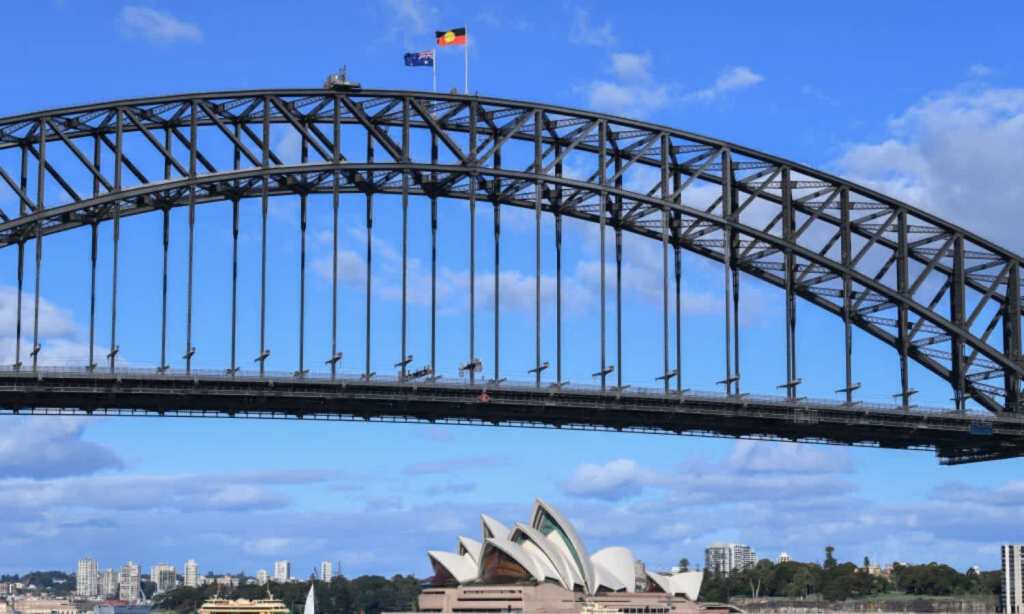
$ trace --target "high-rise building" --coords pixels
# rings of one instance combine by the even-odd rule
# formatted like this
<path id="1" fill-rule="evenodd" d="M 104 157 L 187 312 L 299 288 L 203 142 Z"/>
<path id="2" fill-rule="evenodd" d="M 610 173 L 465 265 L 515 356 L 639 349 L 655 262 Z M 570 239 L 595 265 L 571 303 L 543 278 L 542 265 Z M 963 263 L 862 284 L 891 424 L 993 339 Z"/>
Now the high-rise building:
<path id="1" fill-rule="evenodd" d="M 87 557 L 78 561 L 76 579 L 76 595 L 83 598 L 91 598 L 97 596 L 99 588 L 99 580 L 97 564 L 96 560 Z"/>
<path id="2" fill-rule="evenodd" d="M 261 569 L 257 571 L 256 578 L 256 583 L 259 585 L 266 585 L 268 581 L 268 573 L 265 569 Z"/>
<path id="3" fill-rule="evenodd" d="M 194 559 L 190 559 L 185 563 L 184 572 L 184 585 L 188 587 L 199 587 L 199 568 L 197 563 Z"/>
<path id="4" fill-rule="evenodd" d="M 118 579 L 119 589 L 119 599 L 132 603 L 138 602 L 140 595 L 140 569 L 138 565 L 130 561 L 121 568 Z"/>
<path id="5" fill-rule="evenodd" d="M 150 581 L 156 584 L 156 592 L 161 593 L 173 590 L 177 585 L 177 575 L 175 566 L 167 564 L 157 564 L 151 568 Z"/>
<path id="6" fill-rule="evenodd" d="M 755 551 L 747 545 L 739 544 L 713 544 L 705 549 L 705 571 L 713 573 L 722 573 L 726 574 L 751 567 L 757 562 Z"/>
<path id="7" fill-rule="evenodd" d="M 332 567 L 332 563 L 328 560 L 323 560 L 320 565 L 320 580 L 324 582 L 331 582 L 333 576 Z"/>
<path id="8" fill-rule="evenodd" d="M 109 568 L 100 574 L 100 579 L 99 596 L 106 598 L 114 598 L 118 596 L 119 588 L 119 581 L 118 574 L 112 569 Z"/>
<path id="9" fill-rule="evenodd" d="M 284 560 L 275 561 L 274 568 L 274 580 L 281 583 L 288 582 L 291 577 L 291 566 L 290 561 Z"/>
<path id="10" fill-rule="evenodd" d="M 1015 545 L 1007 544 L 1001 546 L 1002 587 L 1000 601 L 1002 614 L 1024 614 L 1024 571 L 1024 545 L 1019 544 Z"/>

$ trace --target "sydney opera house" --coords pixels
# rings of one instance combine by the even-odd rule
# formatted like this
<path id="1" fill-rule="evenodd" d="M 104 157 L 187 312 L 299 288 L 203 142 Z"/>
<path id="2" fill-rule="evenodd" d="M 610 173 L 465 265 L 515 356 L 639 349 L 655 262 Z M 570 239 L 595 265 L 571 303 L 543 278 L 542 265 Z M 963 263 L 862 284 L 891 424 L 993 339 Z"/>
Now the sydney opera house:
<path id="1" fill-rule="evenodd" d="M 624 547 L 608 547 L 590 555 L 572 525 L 554 508 L 538 499 L 534 505 L 530 523 L 508 527 L 486 515 L 481 515 L 482 541 L 460 536 L 455 552 L 432 551 L 428 553 L 434 574 L 419 597 L 419 611 L 447 613 L 467 612 L 594 613 L 649 614 L 693 614 L 736 611 L 728 606 L 696 604 L 704 572 L 658 573 L 650 571 Z"/>

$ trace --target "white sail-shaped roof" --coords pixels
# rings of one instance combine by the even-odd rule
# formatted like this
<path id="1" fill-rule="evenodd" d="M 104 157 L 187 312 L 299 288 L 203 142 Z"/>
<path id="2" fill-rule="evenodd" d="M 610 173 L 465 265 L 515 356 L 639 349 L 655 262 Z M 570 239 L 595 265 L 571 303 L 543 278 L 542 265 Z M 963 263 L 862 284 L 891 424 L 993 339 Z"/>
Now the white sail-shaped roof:
<path id="1" fill-rule="evenodd" d="M 584 579 L 584 589 L 590 594 L 595 594 L 597 587 L 594 578 L 593 566 L 585 546 L 576 533 L 574 528 L 557 510 L 538 498 L 535 503 L 531 522 L 531 526 L 547 536 L 565 551 L 568 557 L 576 566 L 580 576 Z"/>
<path id="2" fill-rule="evenodd" d="M 487 575 L 490 571 L 488 565 L 491 556 L 498 553 L 509 558 L 525 570 L 532 579 L 538 582 L 544 582 L 547 576 L 545 571 L 536 559 L 519 545 L 507 539 L 489 538 L 484 544 L 481 560 L 477 575 L 482 580 L 486 582 L 490 579 Z"/>
<path id="3" fill-rule="evenodd" d="M 653 572 L 647 572 L 648 578 L 656 584 L 663 592 L 675 595 L 681 595 L 693 601 L 697 600 L 703 580 L 703 572 L 696 571 L 694 572 L 685 572 L 673 574 L 661 574 Z"/>
<path id="4" fill-rule="evenodd" d="M 468 555 L 462 555 L 450 552 L 440 551 L 429 551 L 428 555 L 432 561 L 441 566 L 454 580 L 460 584 L 470 582 L 476 579 L 478 574 L 478 564 Z"/>
<path id="5" fill-rule="evenodd" d="M 623 590 L 634 591 L 636 586 L 636 575 L 635 559 L 631 551 L 622 547 L 609 547 L 596 552 L 591 558 L 595 566 L 601 565 L 614 577 L 618 584 L 625 588 L 616 590 Z"/>
<path id="6" fill-rule="evenodd" d="M 539 567 L 544 570 L 546 577 L 556 581 L 568 590 L 572 590 L 573 585 L 567 578 L 567 569 L 563 558 L 552 543 L 540 533 L 521 524 L 517 523 L 510 533 L 510 541 L 518 544 L 537 561 Z"/>
<path id="7" fill-rule="evenodd" d="M 464 536 L 460 536 L 457 550 L 459 555 L 469 555 L 475 564 L 479 564 L 481 553 L 482 555 L 483 544 L 473 539 Z"/>
<path id="8" fill-rule="evenodd" d="M 504 524 L 485 514 L 481 514 L 482 538 L 485 543 L 489 538 L 507 539 L 511 531 Z"/>
<path id="9" fill-rule="evenodd" d="M 536 545 L 548 559 L 558 572 L 561 584 L 569 590 L 584 586 L 584 580 L 578 572 L 574 563 L 563 550 L 559 548 L 554 540 L 550 539 L 538 530 L 518 522 L 512 532 L 511 539 L 518 543 L 527 540 Z"/>
<path id="10" fill-rule="evenodd" d="M 698 598 L 704 575 L 702 571 L 675 573 L 670 578 L 673 594 L 678 595 L 684 595 L 692 601 L 696 601 Z"/>
<path id="11" fill-rule="evenodd" d="M 626 586 L 610 571 L 600 563 L 594 561 L 592 565 L 594 572 L 594 578 L 595 592 L 617 592 L 626 590 Z"/>
<path id="12" fill-rule="evenodd" d="M 637 561 L 629 549 L 621 547 L 604 548 L 591 556 L 571 523 L 557 510 L 540 499 L 535 499 L 530 524 L 516 523 L 511 530 L 504 524 L 485 514 L 481 515 L 482 542 L 464 536 L 459 537 L 456 552 L 428 552 L 435 573 L 434 582 L 446 586 L 471 583 L 504 584 L 556 582 L 567 590 L 592 595 L 604 592 L 633 592 L 638 590 L 638 584 L 646 584 L 646 590 L 666 593 L 697 601 L 703 578 L 703 572 L 666 573 L 646 572 L 647 582 L 638 582 Z"/>

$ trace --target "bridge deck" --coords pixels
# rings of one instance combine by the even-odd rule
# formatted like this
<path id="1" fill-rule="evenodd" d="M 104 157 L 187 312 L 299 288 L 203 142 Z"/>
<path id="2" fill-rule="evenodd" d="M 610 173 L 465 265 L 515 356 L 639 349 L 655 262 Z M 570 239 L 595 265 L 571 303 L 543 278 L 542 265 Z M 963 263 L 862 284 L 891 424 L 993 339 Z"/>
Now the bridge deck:
<path id="1" fill-rule="evenodd" d="M 662 390 L 629 389 L 618 391 L 579 386 L 547 387 L 504 382 L 497 386 L 483 382 L 468 384 L 465 380 L 407 381 L 379 378 L 267 375 L 139 370 L 97 371 L 65 369 L 0 370 L 0 413 L 11 414 L 220 417 L 461 423 L 501 426 L 540 427 L 752 438 L 935 451 L 943 463 L 961 463 L 1024 455 L 1024 417 L 863 404 L 846 404 L 822 400 L 691 392 L 665 394 Z"/>

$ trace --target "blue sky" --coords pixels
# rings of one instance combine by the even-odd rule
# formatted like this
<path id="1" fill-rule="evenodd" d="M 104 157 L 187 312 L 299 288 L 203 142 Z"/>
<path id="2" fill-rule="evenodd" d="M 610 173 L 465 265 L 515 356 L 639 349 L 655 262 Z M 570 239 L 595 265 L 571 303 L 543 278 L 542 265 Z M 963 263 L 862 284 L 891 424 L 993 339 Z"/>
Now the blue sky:
<path id="1" fill-rule="evenodd" d="M 196 558 L 205 570 L 256 570 L 288 557 L 300 576 L 321 559 L 340 560 L 345 574 L 429 572 L 424 550 L 453 548 L 458 534 L 477 535 L 479 511 L 509 522 L 526 518 L 533 496 L 547 498 L 574 519 L 593 548 L 624 544 L 655 568 L 701 558 L 705 544 L 722 540 L 747 542 L 768 557 L 784 549 L 800 559 L 818 560 L 829 543 L 843 559 L 930 561 L 995 568 L 999 542 L 1019 540 L 1024 460 L 943 469 L 930 454 L 649 436 L 459 427 L 164 420 L 11 419 L 0 430 L 0 572 L 72 567 L 76 558 L 91 553 L 105 568 L 132 559 L 148 565 Z M 631 115 L 747 145 L 857 179 L 939 213 L 1020 252 L 1023 242 L 1011 223 L 1024 191 L 1018 172 L 1024 162 L 1024 89 L 1017 43 L 1023 10 L 1009 1 L 972 13 L 953 3 L 763 4 L 649 3 L 623 9 L 619 3 L 524 2 L 481 9 L 471 3 L 389 0 L 292 6 L 272 2 L 26 3 L 4 7 L 5 22 L 46 25 L 13 29 L 0 43 L 9 95 L 0 99 L 0 115 L 112 99 L 194 91 L 316 86 L 342 62 L 365 87 L 429 89 L 430 71 L 402 67 L 402 53 L 430 48 L 433 29 L 469 25 L 472 90 L 484 95 L 536 100 Z M 55 362 L 80 360 L 87 321 L 86 233 L 71 233 L 46 253 L 61 269 L 63 283 L 44 286 L 46 347 Z M 691 256 L 687 260 L 686 385 L 709 390 L 720 377 L 720 270 Z M 154 220 L 125 221 L 123 284 L 137 289 L 120 335 L 126 362 L 152 366 L 155 323 L 137 315 L 158 306 Z M 769 393 L 780 382 L 781 306 L 777 292 L 744 278 L 745 387 Z M 593 369 L 593 230 L 568 223 L 566 256 L 572 293 L 568 378 L 586 384 Z M 648 367 L 658 362 L 642 342 L 659 324 L 645 274 L 661 254 L 639 241 L 627 241 L 626 265 L 634 284 L 625 288 L 632 335 L 624 377 L 635 385 L 651 385 Z M 837 322 L 800 306 L 801 369 L 807 395 L 830 397 L 840 385 L 836 349 Z M 211 339 L 224 325 L 224 267 L 203 267 L 196 280 L 205 300 L 197 328 L 200 368 L 224 368 L 224 343 Z M 512 252 L 503 281 L 504 335 L 530 330 L 531 261 Z M 858 373 L 866 400 L 887 401 L 896 390 L 894 353 L 858 336 Z M 272 288 L 289 288 L 297 260 L 295 202 L 284 200 L 274 206 Z M 311 213 L 310 322 L 323 324 L 331 253 L 322 236 L 329 219 L 316 207 Z M 374 233 L 380 256 L 379 321 L 394 316 L 395 217 L 384 215 Z M 362 208 L 344 207 L 343 290 L 359 288 Z M 207 264 L 228 259 L 227 207 L 209 207 L 198 213 Z M 0 354 L 10 363 L 14 310 L 12 252 L 0 253 Z M 451 375 L 465 345 L 459 306 L 442 316 L 441 367 Z M 441 242 L 447 301 L 457 306 L 467 277 L 458 242 Z M 920 403 L 947 406 L 949 388 L 915 370 Z M 461 86 L 461 51 L 445 50 L 440 58 L 440 88 Z M 384 373 L 397 358 L 393 330 L 378 329 L 374 368 Z M 296 310 L 290 294 L 279 291 L 271 300 L 272 321 L 284 328 Z M 343 335 L 347 369 L 361 370 L 358 325 Z M 291 365 L 290 330 L 271 337 L 275 367 Z M 172 356 L 180 355 L 183 297 L 172 294 Z M 426 355 L 422 309 L 410 318 L 416 363 Z M 528 218 L 504 215 L 507 238 L 532 237 Z M 532 357 L 513 352 L 501 358 L 510 377 L 522 377 Z M 246 208 L 241 242 L 252 247 L 259 226 Z M 455 208 L 441 219 L 453 238 L 465 222 Z M 242 264 L 243 297 L 252 295 L 255 262 Z M 343 321 L 360 322 L 361 305 L 343 298 Z M 324 335 L 312 335 L 310 363 L 325 353 Z M 239 361 L 250 362 L 255 340 L 243 333 Z M 170 272 L 177 280 L 184 272 L 178 240 Z M 410 247 L 422 272 L 425 245 L 422 235 Z M 252 331 L 254 310 L 242 314 L 242 331 Z M 184 216 L 175 215 L 174 237 L 183 237 Z M 424 209 L 413 207 L 412 222 L 422 224 Z M 491 217 L 485 209 L 477 222 L 487 230 Z M 110 317 L 101 300 L 98 322 Z"/>

